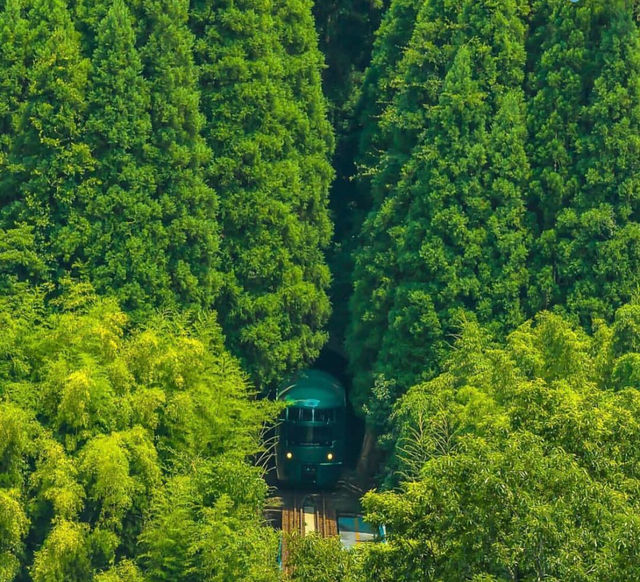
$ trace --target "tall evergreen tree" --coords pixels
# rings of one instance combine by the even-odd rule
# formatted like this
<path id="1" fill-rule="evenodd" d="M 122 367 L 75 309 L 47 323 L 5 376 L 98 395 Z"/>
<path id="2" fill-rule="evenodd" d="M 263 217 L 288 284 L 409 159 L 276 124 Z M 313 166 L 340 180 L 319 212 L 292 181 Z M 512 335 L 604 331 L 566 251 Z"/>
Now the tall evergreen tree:
<path id="1" fill-rule="evenodd" d="M 314 358 L 327 337 L 322 329 L 330 311 L 326 290 L 330 278 L 320 250 L 328 243 L 327 192 L 329 177 L 327 131 L 319 89 L 318 60 L 308 3 L 286 5 L 280 2 L 234 2 L 201 0 L 192 5 L 191 24 L 196 37 L 196 59 L 200 69 L 203 111 L 206 118 L 204 134 L 214 157 L 208 171 L 208 180 L 220 197 L 222 242 L 220 246 L 225 283 L 217 304 L 231 349 L 242 358 L 256 380 L 263 384 L 280 377 L 286 371 Z M 288 14 L 292 17 L 288 23 L 280 18 Z"/>
<path id="2" fill-rule="evenodd" d="M 418 3 L 397 0 L 391 4 L 387 14 L 405 15 L 407 26 L 412 32 L 407 36 L 406 28 L 389 27 L 389 33 L 382 33 L 373 53 L 372 68 L 379 61 L 388 62 L 390 70 L 380 73 L 384 99 L 379 106 L 380 116 L 375 118 L 372 111 L 369 121 L 378 124 L 375 130 L 363 128 L 364 143 L 376 144 L 375 154 L 368 154 L 369 177 L 367 181 L 372 207 L 362 227 L 354 254 L 353 293 L 350 302 L 351 315 L 346 342 L 351 367 L 354 374 L 354 391 L 351 398 L 358 409 L 368 401 L 374 379 L 373 364 L 377 360 L 387 327 L 387 320 L 397 275 L 397 241 L 410 199 L 407 188 L 393 188 L 400 179 L 400 172 L 415 144 L 418 134 L 427 122 L 428 106 L 436 104 L 440 87 L 453 51 L 452 38 L 459 7 L 436 0 Z M 367 79 L 375 78 L 375 71 L 367 71 Z M 406 49 L 396 50 L 404 41 Z"/>
<path id="3" fill-rule="evenodd" d="M 64 234 L 74 207 L 83 194 L 85 178 L 95 164 L 83 134 L 86 106 L 86 91 L 89 62 L 80 54 L 80 42 L 70 17 L 65 0 L 33 0 L 25 17 L 33 33 L 32 40 L 37 41 L 35 46 L 26 48 L 34 60 L 27 63 L 21 83 L 27 88 L 18 112 L 10 116 L 16 120 L 12 137 L 7 149 L 7 163 L 3 178 L 0 182 L 0 199 L 4 202 L 1 210 L 3 226 L 11 228 L 17 221 L 32 225 L 39 251 L 52 263 L 59 276 L 69 267 L 69 256 L 65 251 Z"/>
<path id="4" fill-rule="evenodd" d="M 27 55 L 33 51 L 30 35 L 31 28 L 24 14 L 24 2 L 20 0 L 8 0 L 0 12 L 0 183 L 6 176 L 7 156 L 15 131 L 21 105 L 25 99 L 26 69 L 29 65 Z"/>
<path id="5" fill-rule="evenodd" d="M 366 73 L 361 91 L 358 114 L 362 127 L 356 161 L 358 168 L 359 204 L 362 217 L 354 221 L 353 250 L 354 271 L 352 304 L 357 311 L 347 330 L 347 344 L 353 370 L 365 371 L 374 359 L 380 347 L 385 328 L 391 288 L 393 284 L 394 238 L 391 221 L 403 212 L 404 202 L 395 194 L 403 194 L 393 188 L 426 120 L 424 116 L 428 104 L 434 103 L 451 51 L 451 24 L 456 21 L 457 6 L 435 1 L 413 0 L 394 0 L 387 11 L 377 35 L 370 65 Z M 370 385 L 372 377 L 356 372 L 356 385 Z M 368 235 L 370 228 L 379 234 L 373 236 Z M 370 211 L 369 220 L 363 215 Z"/>
<path id="6" fill-rule="evenodd" d="M 183 306 L 193 304 L 209 307 L 220 284 L 217 266 L 219 236 L 217 218 L 217 199 L 213 190 L 205 184 L 204 169 L 211 156 L 201 133 L 204 119 L 199 110 L 200 100 L 197 72 L 192 53 L 194 39 L 188 27 L 189 0 L 154 0 L 144 4 L 146 28 L 149 34 L 143 52 L 145 76 L 150 83 L 152 134 L 150 156 L 158 189 L 157 195 L 167 236 L 166 259 L 173 289 Z"/>
<path id="7" fill-rule="evenodd" d="M 116 294 L 126 308 L 140 314 L 154 306 L 209 306 L 218 283 L 215 266 L 218 240 L 215 196 L 204 183 L 204 164 L 209 154 L 199 133 L 202 123 L 198 108 L 198 93 L 185 5 L 166 7 L 148 2 L 146 16 L 135 21 L 122 0 L 113 2 L 96 28 L 91 73 L 87 61 L 80 57 L 80 43 L 64 3 L 58 0 L 52 5 L 36 1 L 27 16 L 42 39 L 42 46 L 34 50 L 33 63 L 26 62 L 23 82 L 12 72 L 6 85 L 8 98 L 2 125 L 17 124 L 6 157 L 8 171 L 2 183 L 4 225 L 10 227 L 18 221 L 33 225 L 38 247 L 54 267 L 56 281 L 69 272 L 92 282 L 100 293 Z M 145 49 L 146 80 L 143 75 L 143 63 L 136 46 L 135 29 L 143 26 L 146 36 Z M 29 89 L 19 112 L 12 112 L 19 97 L 13 87 L 25 84 Z M 11 16 L 19 25 L 17 8 Z"/>
<path id="8" fill-rule="evenodd" d="M 393 0 L 388 9 L 376 34 L 371 60 L 363 80 L 358 107 L 359 120 L 362 126 L 357 161 L 360 166 L 360 179 L 364 181 L 363 189 L 370 187 L 367 178 L 375 165 L 377 158 L 389 143 L 385 144 L 383 126 L 379 123 L 379 119 L 392 100 L 397 89 L 395 82 L 399 64 L 403 58 L 405 50 L 413 35 L 419 10 L 424 5 L 424 0 Z"/>
<path id="9" fill-rule="evenodd" d="M 531 300 L 534 309 L 556 305 L 575 314 L 588 325 L 593 317 L 611 317 L 615 309 L 630 298 L 637 288 L 640 257 L 639 207 L 636 195 L 640 171 L 640 41 L 629 2 L 617 1 L 576 5 L 557 2 L 538 2 L 534 7 L 537 15 L 532 34 L 530 90 L 530 147 L 534 178 L 530 206 L 536 210 L 538 219 L 538 237 L 532 268 L 536 278 Z"/>
<path id="10" fill-rule="evenodd" d="M 524 225 L 523 189 L 529 173 L 524 147 L 526 138 L 523 97 L 520 87 L 524 76 L 524 25 L 521 12 L 526 4 L 514 0 L 496 6 L 486 2 L 462 2 L 450 27 L 450 38 L 428 59 L 446 65 L 446 76 L 438 82 L 438 67 L 418 68 L 416 39 L 434 42 L 421 31 L 443 34 L 435 21 L 417 23 L 413 41 L 406 53 L 408 78 L 406 92 L 395 100 L 395 119 L 407 119 L 408 127 L 400 126 L 410 141 L 419 140 L 401 169 L 400 178 L 365 224 L 365 247 L 358 259 L 351 342 L 362 359 L 353 361 L 359 377 L 355 402 L 366 405 L 377 421 L 387 419 L 390 392 L 383 390 L 371 400 L 369 391 L 376 375 L 396 382 L 396 390 L 404 390 L 421 378 L 436 373 L 450 338 L 463 318 L 478 318 L 501 333 L 518 324 L 524 315 L 519 301 L 526 287 L 527 234 Z M 436 102 L 414 98 L 421 92 L 427 95 L 437 88 Z M 375 409 L 376 398 L 383 398 L 381 410 Z M 372 323 L 381 330 L 373 339 Z M 453 47 L 454 58 L 448 61 L 444 60 Z M 423 9 L 421 17 L 430 16 L 430 11 Z M 418 118 L 423 129 L 418 135 Z M 439 3 L 431 1 L 431 10 Z"/>
<path id="11" fill-rule="evenodd" d="M 166 251 L 168 237 L 162 221 L 162 208 L 155 196 L 157 179 L 155 169 L 148 159 L 151 131 L 149 86 L 142 76 L 142 63 L 135 45 L 135 36 L 129 11 L 123 0 L 116 0 L 98 26 L 95 50 L 93 54 L 87 135 L 98 164 L 93 177 L 95 192 L 85 202 L 85 207 L 79 210 L 75 233 L 86 233 L 86 240 L 79 246 L 82 253 L 83 274 L 92 281 L 99 292 L 114 292 L 129 309 L 141 309 L 157 301 L 171 301 Z"/>
<path id="12" fill-rule="evenodd" d="M 528 122 L 530 133 L 528 148 L 532 171 L 529 205 L 536 218 L 536 251 L 532 253 L 531 271 L 534 283 L 530 294 L 533 307 L 549 306 L 561 301 L 554 271 L 555 247 L 553 226 L 558 213 L 574 194 L 578 186 L 571 171 L 578 153 L 573 146 L 577 138 L 579 113 L 584 104 L 586 90 L 584 73 L 591 61 L 586 41 L 590 35 L 590 8 L 586 5 L 574 6 L 564 3 L 541 0 L 533 5 L 531 30 L 528 44 L 529 66 L 530 72 L 527 79 L 529 102 Z"/>

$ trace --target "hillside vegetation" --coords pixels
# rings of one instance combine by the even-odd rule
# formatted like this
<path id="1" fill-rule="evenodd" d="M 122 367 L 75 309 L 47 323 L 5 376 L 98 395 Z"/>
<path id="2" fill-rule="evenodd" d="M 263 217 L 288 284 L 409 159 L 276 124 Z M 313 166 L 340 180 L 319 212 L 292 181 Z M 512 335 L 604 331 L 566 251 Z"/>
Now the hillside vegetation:
<path id="1" fill-rule="evenodd" d="M 317 582 L 527 581 L 618 582 L 640 579 L 640 71 L 639 5 L 633 0 L 103 0 L 0 0 L 0 582 L 278 581 Z M 286 375 L 315 361 L 331 334 L 332 348 L 344 349 L 353 379 L 350 401 L 385 460 L 376 470 L 377 487 L 362 498 L 367 520 L 387 529 L 387 540 L 346 552 L 335 539 L 291 539 L 288 573 L 277 567 L 278 534 L 265 523 L 264 437 L 281 410 L 269 396 Z"/>
<path id="2" fill-rule="evenodd" d="M 320 79 L 322 64 L 309 1 L 270 0 L 255 2 L 163 0 L 86 2 L 82 0 L 9 0 L 0 2 L 0 580 L 71 581 L 279 580 L 277 534 L 264 524 L 261 509 L 267 493 L 263 468 L 255 462 L 264 454 L 263 434 L 279 413 L 276 404 L 260 397 L 287 373 L 315 359 L 327 338 L 329 272 L 323 254 L 331 236 L 328 203 L 333 138 Z"/>
<path id="3" fill-rule="evenodd" d="M 353 287 L 346 343 L 354 378 L 353 401 L 387 453 L 382 492 L 369 492 L 364 501 L 371 522 L 388 527 L 388 544 L 370 546 L 351 569 L 358 580 L 628 580 L 638 578 L 637 549 L 638 473 L 633 434 L 637 427 L 638 321 L 640 130 L 640 44 L 635 3 L 622 1 L 514 0 L 503 1 L 393 0 L 383 18 L 360 92 L 355 122 L 360 126 L 357 197 L 369 196 L 353 247 Z"/>

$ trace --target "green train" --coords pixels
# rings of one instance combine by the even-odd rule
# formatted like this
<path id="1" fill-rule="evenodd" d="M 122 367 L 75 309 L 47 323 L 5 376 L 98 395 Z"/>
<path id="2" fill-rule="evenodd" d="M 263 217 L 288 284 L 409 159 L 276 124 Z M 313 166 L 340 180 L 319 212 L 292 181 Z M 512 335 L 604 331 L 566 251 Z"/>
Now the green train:
<path id="1" fill-rule="evenodd" d="M 276 466 L 278 479 L 281 483 L 293 486 L 303 486 L 332 487 L 340 477 L 344 462 L 345 448 L 346 397 L 344 387 L 333 376 L 318 370 L 308 369 L 298 372 L 279 392 L 277 398 L 289 404 L 283 413 L 278 428 L 278 442 L 276 448 Z"/>

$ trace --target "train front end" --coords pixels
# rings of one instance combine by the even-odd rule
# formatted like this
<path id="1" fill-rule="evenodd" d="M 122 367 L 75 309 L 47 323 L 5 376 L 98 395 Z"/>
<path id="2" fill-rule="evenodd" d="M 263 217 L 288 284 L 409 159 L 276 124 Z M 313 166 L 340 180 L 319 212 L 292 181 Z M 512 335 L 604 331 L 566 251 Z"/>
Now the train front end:
<path id="1" fill-rule="evenodd" d="M 344 463 L 345 445 L 345 423 L 346 403 L 344 389 L 336 379 L 326 373 L 314 370 L 305 370 L 298 373 L 288 385 L 279 393 L 278 398 L 288 404 L 281 418 L 278 430 L 278 443 L 276 451 L 276 463 L 278 480 L 282 483 L 297 487 L 303 486 L 332 487 L 340 477 Z"/>

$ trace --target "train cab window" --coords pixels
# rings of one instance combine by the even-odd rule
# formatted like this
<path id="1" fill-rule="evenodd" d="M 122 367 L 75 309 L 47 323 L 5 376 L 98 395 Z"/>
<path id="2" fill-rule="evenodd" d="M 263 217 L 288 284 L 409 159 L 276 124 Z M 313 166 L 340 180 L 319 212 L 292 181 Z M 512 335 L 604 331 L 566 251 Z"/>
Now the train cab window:
<path id="1" fill-rule="evenodd" d="M 335 422 L 335 413 L 336 413 L 335 409 L 314 409 L 314 421 L 319 423 L 323 423 L 327 424 Z"/>
<path id="2" fill-rule="evenodd" d="M 312 422 L 326 424 L 334 423 L 336 420 L 336 409 L 318 409 L 299 407 L 290 407 L 286 409 L 286 420 L 293 422 Z"/>
<path id="3" fill-rule="evenodd" d="M 293 422 L 311 422 L 313 419 L 313 409 L 309 408 L 295 407 L 290 407 L 286 409 L 286 420 Z"/>

